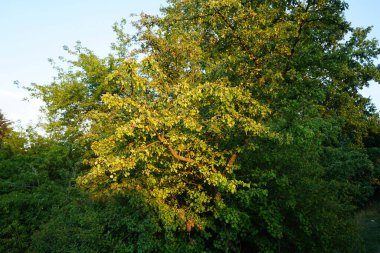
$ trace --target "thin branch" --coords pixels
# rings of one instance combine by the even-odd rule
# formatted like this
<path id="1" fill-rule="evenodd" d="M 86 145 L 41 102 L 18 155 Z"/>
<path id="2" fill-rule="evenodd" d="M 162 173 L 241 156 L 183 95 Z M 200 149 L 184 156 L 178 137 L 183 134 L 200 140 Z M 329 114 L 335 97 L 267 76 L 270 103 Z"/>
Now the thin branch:
<path id="1" fill-rule="evenodd" d="M 212 16 L 212 13 L 204 14 L 201 13 L 201 14 L 196 15 L 187 17 L 177 18 L 169 19 L 169 22 L 174 22 L 172 23 L 176 22 L 189 21 L 197 20 L 198 19 L 207 17 Z"/>
<path id="2" fill-rule="evenodd" d="M 282 74 L 285 79 L 285 76 L 290 69 L 290 63 L 293 57 L 294 57 L 295 51 L 298 46 L 299 42 L 301 41 L 301 37 L 304 27 L 309 21 L 309 20 L 302 19 L 297 31 L 297 36 L 296 36 L 292 46 L 290 54 L 289 54 L 285 68 Z M 310 4 L 308 3 L 304 11 L 306 14 L 309 10 L 310 6 Z"/>
<path id="3" fill-rule="evenodd" d="M 253 53 L 249 46 L 245 43 L 241 37 L 236 34 L 236 29 L 220 11 L 216 8 L 214 8 L 215 12 L 219 15 L 229 28 L 234 32 L 232 35 L 236 39 L 238 40 L 239 45 L 250 57 L 255 63 L 257 66 L 258 64 L 258 60 L 255 56 L 254 51 Z"/>
<path id="4" fill-rule="evenodd" d="M 159 142 L 160 141 L 154 141 L 154 142 L 141 146 L 140 148 L 136 150 L 136 152 L 140 152 L 145 150 L 151 146 Z"/>

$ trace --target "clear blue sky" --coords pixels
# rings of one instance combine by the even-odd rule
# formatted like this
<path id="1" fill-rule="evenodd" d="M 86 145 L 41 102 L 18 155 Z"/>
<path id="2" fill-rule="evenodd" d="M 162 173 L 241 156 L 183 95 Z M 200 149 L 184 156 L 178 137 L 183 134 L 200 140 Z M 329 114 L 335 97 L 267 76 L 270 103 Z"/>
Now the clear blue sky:
<path id="1" fill-rule="evenodd" d="M 23 90 L 16 88 L 13 82 L 18 79 L 22 85 L 27 85 L 33 82 L 42 84 L 50 82 L 55 74 L 47 60 L 48 58 L 57 59 L 60 55 L 64 56 L 63 45 L 73 46 L 78 39 L 85 46 L 95 51 L 96 54 L 104 56 L 109 52 L 109 46 L 115 37 L 111 28 L 112 24 L 124 18 L 128 19 L 131 13 L 139 13 L 143 11 L 150 14 L 158 13 L 160 5 L 165 5 L 165 0 L 146 0 L 142 1 L 128 0 L 62 0 L 58 1 L 46 0 L 0 0 L 0 108 L 9 120 L 15 121 L 19 120 L 24 125 L 32 120 L 36 122 L 39 107 L 42 103 L 38 101 L 23 102 L 22 98 L 27 95 Z M 349 0 L 350 8 L 345 16 L 356 26 L 375 26 L 371 36 L 380 39 L 380 0 Z M 379 109 L 380 107 L 380 85 L 373 84 L 371 88 L 362 92 L 367 96 L 371 96 Z"/>

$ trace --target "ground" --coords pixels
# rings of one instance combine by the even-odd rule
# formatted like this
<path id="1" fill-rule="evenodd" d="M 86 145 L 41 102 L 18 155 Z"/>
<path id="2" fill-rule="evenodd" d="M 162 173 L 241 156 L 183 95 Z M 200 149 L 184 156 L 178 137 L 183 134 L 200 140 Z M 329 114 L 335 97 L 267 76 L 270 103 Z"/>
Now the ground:
<path id="1" fill-rule="evenodd" d="M 359 224 L 361 234 L 364 241 L 365 247 L 365 253 L 380 253 L 380 202 L 376 202 L 371 205 L 357 215 L 357 220 Z"/>

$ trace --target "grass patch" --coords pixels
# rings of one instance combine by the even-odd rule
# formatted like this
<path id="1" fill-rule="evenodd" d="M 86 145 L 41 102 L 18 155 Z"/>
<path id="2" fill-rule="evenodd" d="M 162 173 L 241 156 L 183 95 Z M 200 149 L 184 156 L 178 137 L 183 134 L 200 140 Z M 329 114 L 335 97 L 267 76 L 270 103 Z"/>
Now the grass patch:
<path id="1" fill-rule="evenodd" d="M 377 203 L 372 205 L 358 213 L 356 218 L 359 226 L 360 233 L 363 239 L 365 246 L 365 253 L 380 253 L 380 202 Z"/>

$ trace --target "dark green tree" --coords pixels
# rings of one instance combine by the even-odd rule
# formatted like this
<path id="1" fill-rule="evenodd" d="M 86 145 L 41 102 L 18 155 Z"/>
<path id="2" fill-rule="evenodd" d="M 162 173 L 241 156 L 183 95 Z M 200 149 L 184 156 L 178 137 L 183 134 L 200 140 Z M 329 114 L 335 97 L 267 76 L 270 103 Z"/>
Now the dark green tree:
<path id="1" fill-rule="evenodd" d="M 36 132 L 29 130 L 26 132 L 19 132 L 12 131 L 4 140 L 4 146 L 0 148 L 0 252 L 26 252 L 30 247 L 32 240 L 31 235 L 39 230 L 41 225 L 48 221 L 51 216 L 52 209 L 65 205 L 71 201 L 73 193 L 75 193 L 75 184 L 73 179 L 81 166 L 80 158 L 72 147 L 38 135 Z"/>

